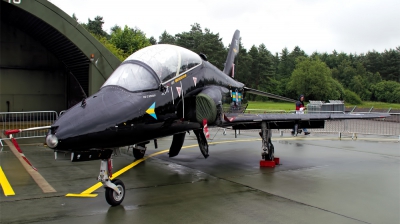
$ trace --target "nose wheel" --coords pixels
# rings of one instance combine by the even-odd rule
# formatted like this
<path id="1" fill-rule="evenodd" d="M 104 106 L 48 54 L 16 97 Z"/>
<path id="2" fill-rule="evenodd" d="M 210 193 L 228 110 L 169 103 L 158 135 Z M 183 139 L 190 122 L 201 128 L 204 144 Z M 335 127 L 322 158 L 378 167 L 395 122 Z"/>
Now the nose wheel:
<path id="1" fill-rule="evenodd" d="M 266 161 L 273 161 L 274 159 L 274 147 L 272 143 L 268 143 L 267 150 L 263 152 L 262 153 L 262 159 Z"/>
<path id="2" fill-rule="evenodd" d="M 112 206 L 116 206 L 120 204 L 124 200 L 125 192 L 125 188 L 124 184 L 121 180 L 117 179 L 115 179 L 111 181 L 118 189 L 119 191 L 119 193 L 114 190 L 114 189 L 107 187 L 106 186 L 106 190 L 105 197 L 107 202 Z"/>

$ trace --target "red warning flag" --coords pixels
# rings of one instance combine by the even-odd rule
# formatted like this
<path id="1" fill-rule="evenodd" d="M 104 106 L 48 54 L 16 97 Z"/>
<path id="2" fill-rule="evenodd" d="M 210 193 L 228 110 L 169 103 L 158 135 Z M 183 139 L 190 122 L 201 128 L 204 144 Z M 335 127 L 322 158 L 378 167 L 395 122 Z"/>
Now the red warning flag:
<path id="1" fill-rule="evenodd" d="M 203 125 L 204 131 L 206 138 L 209 138 L 210 136 L 207 123 L 207 119 L 203 119 Z"/>
<path id="2" fill-rule="evenodd" d="M 20 154 L 23 159 L 24 159 L 26 163 L 32 167 L 36 172 L 37 170 L 30 162 L 25 156 L 19 146 L 15 139 L 15 138 L 12 137 L 12 135 L 10 136 L 11 138 L 11 140 L 17 150 Z"/>
<path id="3" fill-rule="evenodd" d="M 181 95 L 181 87 L 176 87 L 179 98 Z"/>

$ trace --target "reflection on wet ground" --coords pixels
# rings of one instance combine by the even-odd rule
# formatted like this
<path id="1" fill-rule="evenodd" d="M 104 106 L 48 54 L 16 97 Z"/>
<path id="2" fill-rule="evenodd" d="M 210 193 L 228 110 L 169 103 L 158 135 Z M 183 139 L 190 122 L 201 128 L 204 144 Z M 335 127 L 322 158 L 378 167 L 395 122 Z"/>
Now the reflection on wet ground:
<path id="1" fill-rule="evenodd" d="M 118 177 L 125 184 L 127 193 L 121 206 L 111 207 L 105 202 L 103 187 L 92 192 L 99 195 L 93 198 L 64 197 L 69 193 L 79 193 L 94 185 L 99 171 L 100 161 L 71 162 L 68 155 L 59 154 L 56 161 L 52 151 L 39 144 L 33 144 L 32 140 L 20 143 L 26 155 L 46 180 L 57 192 L 44 194 L 6 145 L 0 153 L 0 164 L 10 184 L 15 192 L 15 196 L 0 196 L 0 219 L 1 223 L 127 223 L 265 223 L 400 223 L 400 147 L 398 141 L 381 141 L 378 137 L 370 136 L 354 141 L 347 139 L 340 141 L 332 135 L 315 135 L 294 137 L 286 136 L 272 136 L 275 147 L 275 156 L 280 157 L 281 165 L 271 168 L 260 168 L 261 144 L 257 132 L 242 132 L 235 140 L 233 131 L 228 130 L 226 137 L 220 131 L 210 143 L 210 158 L 204 159 L 198 147 L 192 146 L 197 142 L 191 135 L 186 138 L 185 145 L 190 147 L 183 149 L 177 157 L 169 158 L 167 153 L 160 154 L 141 162 Z M 126 149 L 121 149 L 121 153 L 114 159 L 114 172 L 132 163 L 134 159 Z M 170 148 L 171 137 L 158 140 L 159 146 L 157 150 L 150 143 L 146 156 Z M 210 135 L 214 136 L 218 129 L 211 129 Z"/>

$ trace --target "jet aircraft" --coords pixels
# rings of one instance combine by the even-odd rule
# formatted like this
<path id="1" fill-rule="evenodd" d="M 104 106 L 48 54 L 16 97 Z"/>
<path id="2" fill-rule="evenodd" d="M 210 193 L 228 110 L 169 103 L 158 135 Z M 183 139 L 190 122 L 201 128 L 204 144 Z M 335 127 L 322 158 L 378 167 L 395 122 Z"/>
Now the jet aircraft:
<path id="1" fill-rule="evenodd" d="M 377 114 L 250 114 L 244 113 L 248 104 L 245 97 L 248 94 L 255 94 L 291 102 L 295 100 L 249 88 L 233 78 L 234 66 L 234 61 L 239 49 L 239 37 L 240 33 L 237 29 L 233 36 L 223 72 L 209 62 L 204 54 L 197 54 L 187 49 L 178 46 L 163 44 L 149 46 L 134 53 L 125 60 L 111 75 L 98 92 L 80 102 L 65 112 L 50 126 L 41 128 L 49 129 L 46 139 L 47 147 L 59 151 L 66 151 L 78 154 L 78 152 L 89 152 L 95 158 L 101 160 L 100 172 L 98 179 L 106 189 L 106 200 L 111 206 L 119 205 L 125 197 L 125 188 L 123 182 L 117 179 L 111 180 L 112 156 L 114 149 L 124 146 L 135 145 L 133 152 L 135 159 L 143 158 L 148 143 L 153 140 L 156 145 L 156 139 L 168 136 L 173 136 L 168 156 L 173 157 L 178 155 L 182 147 L 187 132 L 192 131 L 197 138 L 200 151 L 206 159 L 209 155 L 207 139 L 203 131 L 204 126 L 232 127 L 234 129 L 259 129 L 262 140 L 262 160 L 274 160 L 274 147 L 271 141 L 271 129 L 285 129 L 294 127 L 311 128 L 323 128 L 326 120 L 372 118 L 384 117 L 389 115 Z M 24 130 L 9 130 L 4 133 L 10 135 Z"/>

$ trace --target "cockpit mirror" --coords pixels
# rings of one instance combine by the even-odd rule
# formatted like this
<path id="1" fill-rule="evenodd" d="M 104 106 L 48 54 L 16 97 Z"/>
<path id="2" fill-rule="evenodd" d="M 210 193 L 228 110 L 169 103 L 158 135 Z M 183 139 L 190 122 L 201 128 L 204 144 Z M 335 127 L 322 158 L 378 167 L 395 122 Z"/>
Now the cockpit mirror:
<path id="1" fill-rule="evenodd" d="M 200 53 L 199 55 L 204 61 L 208 61 L 207 57 L 204 53 Z"/>
<path id="2" fill-rule="evenodd" d="M 162 93 L 165 93 L 167 89 L 163 84 L 160 84 L 159 89 Z"/>

